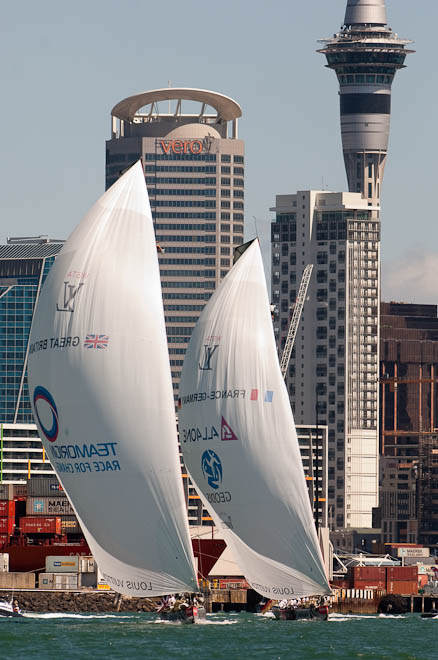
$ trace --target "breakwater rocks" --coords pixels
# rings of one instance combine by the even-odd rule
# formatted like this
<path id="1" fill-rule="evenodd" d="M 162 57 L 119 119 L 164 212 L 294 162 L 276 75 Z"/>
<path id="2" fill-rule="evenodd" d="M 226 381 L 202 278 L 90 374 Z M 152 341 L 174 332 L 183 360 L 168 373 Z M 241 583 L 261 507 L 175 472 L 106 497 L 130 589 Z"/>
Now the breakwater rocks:
<path id="1" fill-rule="evenodd" d="M 155 600 L 144 598 L 119 597 L 118 594 L 105 592 L 74 592 L 62 591 L 58 592 L 48 591 L 16 591 L 13 595 L 24 612 L 71 612 L 75 613 L 96 612 L 155 612 L 157 603 L 160 599 Z M 12 596 L 12 591 L 0 591 L 0 599 L 4 598 L 9 600 Z"/>

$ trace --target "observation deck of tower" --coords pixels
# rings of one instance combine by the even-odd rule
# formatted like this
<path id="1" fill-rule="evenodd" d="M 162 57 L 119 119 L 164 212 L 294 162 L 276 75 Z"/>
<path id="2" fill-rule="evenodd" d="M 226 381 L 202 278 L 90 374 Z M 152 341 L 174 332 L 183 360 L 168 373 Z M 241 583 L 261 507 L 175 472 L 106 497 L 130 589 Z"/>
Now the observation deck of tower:
<path id="1" fill-rule="evenodd" d="M 385 0 L 348 0 L 344 22 L 340 31 L 331 38 L 319 40 L 326 45 L 317 51 L 326 54 L 327 66 L 335 71 L 340 85 L 340 110 L 342 142 L 349 192 L 360 192 L 367 199 L 370 206 L 377 207 L 380 203 L 381 188 L 388 147 L 391 106 L 391 86 L 397 70 L 403 68 L 407 54 L 416 52 L 405 47 L 412 41 L 399 38 L 387 24 Z"/>

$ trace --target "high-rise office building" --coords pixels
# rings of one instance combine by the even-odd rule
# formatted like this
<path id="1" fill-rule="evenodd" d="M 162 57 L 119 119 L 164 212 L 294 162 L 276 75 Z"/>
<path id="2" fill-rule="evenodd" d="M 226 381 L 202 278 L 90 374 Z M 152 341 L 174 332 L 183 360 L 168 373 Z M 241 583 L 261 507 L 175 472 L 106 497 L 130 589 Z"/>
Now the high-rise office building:
<path id="1" fill-rule="evenodd" d="M 380 218 L 381 187 L 388 146 L 392 81 L 398 69 L 403 67 L 409 41 L 401 39 L 387 26 L 385 0 L 348 0 L 343 28 L 331 38 L 323 40 L 328 66 L 336 71 L 340 86 L 340 108 L 342 141 L 349 193 L 329 193 L 325 191 L 301 191 L 294 195 L 278 195 L 275 208 L 276 218 L 272 227 L 272 278 L 273 297 L 278 306 L 275 324 L 280 350 L 285 337 L 289 320 L 289 308 L 294 302 L 304 265 L 314 263 L 314 270 L 288 376 L 288 384 L 297 424 L 314 423 L 316 406 L 322 423 L 328 424 L 328 478 L 329 518 L 332 527 L 372 527 L 372 509 L 378 503 L 379 391 Z"/>
<path id="2" fill-rule="evenodd" d="M 336 193 L 324 191 L 300 191 L 292 195 L 277 195 L 275 208 L 276 217 L 271 227 L 272 255 L 272 300 L 275 305 L 274 328 L 280 352 L 284 348 L 291 312 L 305 265 L 312 263 L 314 268 L 287 376 L 287 383 L 297 425 L 317 423 L 328 426 L 328 519 L 332 529 L 346 526 L 370 527 L 372 508 L 378 505 L 378 303 L 379 223 L 373 216 L 374 209 L 360 193 Z"/>
<path id="3" fill-rule="evenodd" d="M 188 88 L 167 88 L 134 95 L 118 103 L 112 110 L 111 138 L 106 145 L 106 187 L 110 186 L 124 169 L 140 158 L 143 162 L 157 241 L 160 247 L 159 256 L 164 305 L 175 401 L 178 397 L 179 380 L 186 347 L 193 327 L 211 294 L 232 265 L 233 248 L 243 242 L 244 220 L 244 142 L 238 139 L 238 119 L 242 114 L 240 106 L 230 98 L 214 92 Z"/>
<path id="4" fill-rule="evenodd" d="M 110 186 L 126 168 L 139 159 L 143 162 L 158 249 L 166 326 L 175 403 L 178 398 L 179 381 L 186 349 L 193 327 L 214 290 L 232 266 L 234 248 L 243 242 L 244 218 L 244 142 L 238 139 L 238 119 L 242 113 L 240 106 L 229 97 L 210 91 L 187 88 L 167 88 L 134 95 L 118 103 L 112 110 L 111 137 L 106 144 L 106 188 Z M 182 465 L 183 480 L 188 509 L 189 525 L 212 525 L 210 516 L 203 506 Z"/>
<path id="5" fill-rule="evenodd" d="M 41 236 L 33 238 L 9 238 L 6 245 L 0 245 L 0 433 L 1 437 L 0 450 L 0 481 L 7 483 L 26 483 L 30 471 L 31 476 L 45 476 L 54 474 L 49 461 L 45 459 L 42 446 L 32 414 L 27 381 L 27 358 L 32 348 L 29 344 L 29 339 L 34 309 L 39 297 L 42 285 L 58 253 L 64 242 Z"/>

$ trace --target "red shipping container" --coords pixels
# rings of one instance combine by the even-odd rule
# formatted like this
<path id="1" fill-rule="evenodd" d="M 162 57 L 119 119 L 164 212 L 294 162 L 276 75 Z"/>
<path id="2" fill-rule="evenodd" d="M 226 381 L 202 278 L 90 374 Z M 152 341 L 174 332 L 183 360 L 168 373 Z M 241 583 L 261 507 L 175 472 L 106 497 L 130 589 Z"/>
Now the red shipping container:
<path id="1" fill-rule="evenodd" d="M 378 580 L 370 580 L 372 579 L 366 580 L 367 579 L 360 580 L 354 579 L 353 589 L 386 589 L 386 582 L 384 579 Z"/>
<path id="2" fill-rule="evenodd" d="M 0 517 L 0 533 L 3 534 L 9 534 L 9 535 L 13 534 L 15 525 L 15 519 L 12 517 Z"/>
<path id="3" fill-rule="evenodd" d="M 0 534 L 0 550 L 4 544 L 8 544 L 9 543 L 10 535 L 8 534 Z"/>
<path id="4" fill-rule="evenodd" d="M 354 580 L 385 581 L 386 577 L 386 571 L 385 567 L 369 566 L 357 566 L 353 568 L 353 576 Z"/>
<path id="5" fill-rule="evenodd" d="M 411 580 L 407 581 L 398 580 L 394 581 L 389 581 L 387 584 L 387 594 L 404 595 L 408 596 L 411 595 L 418 595 L 418 580 L 413 581 Z"/>
<path id="6" fill-rule="evenodd" d="M 31 534 L 61 534 L 61 517 L 47 517 L 29 516 L 20 518 L 20 528 L 22 533 Z"/>
<path id="7" fill-rule="evenodd" d="M 418 579 L 418 567 L 415 565 L 411 566 L 401 566 L 387 567 L 387 581 L 412 581 Z"/>
<path id="8" fill-rule="evenodd" d="M 3 517 L 14 517 L 15 515 L 15 501 L 13 500 L 0 500 L 0 516 Z"/>

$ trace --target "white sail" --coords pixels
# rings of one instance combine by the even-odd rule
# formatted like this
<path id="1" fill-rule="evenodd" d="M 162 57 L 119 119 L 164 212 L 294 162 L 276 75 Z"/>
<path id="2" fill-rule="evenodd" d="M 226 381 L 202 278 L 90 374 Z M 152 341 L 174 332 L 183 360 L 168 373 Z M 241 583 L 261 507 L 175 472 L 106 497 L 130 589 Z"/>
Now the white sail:
<path id="1" fill-rule="evenodd" d="M 264 596 L 275 599 L 329 593 L 329 588 L 313 520 L 292 413 L 286 388 L 280 371 L 259 244 L 256 240 L 240 258 L 211 298 L 196 325 L 186 354 L 180 386 L 179 432 L 185 463 L 204 504 L 212 514 L 215 524 L 223 530 L 224 536 L 251 587 Z"/>
<path id="2" fill-rule="evenodd" d="M 33 410 L 47 454 L 76 511 L 91 550 L 107 582 L 120 593 L 137 596 L 149 596 L 196 590 L 197 584 L 184 500 L 176 432 L 175 414 L 167 347 L 156 245 L 149 203 L 140 161 L 120 178 L 95 204 L 66 242 L 48 275 L 36 310 L 30 339 L 28 377 Z"/>

